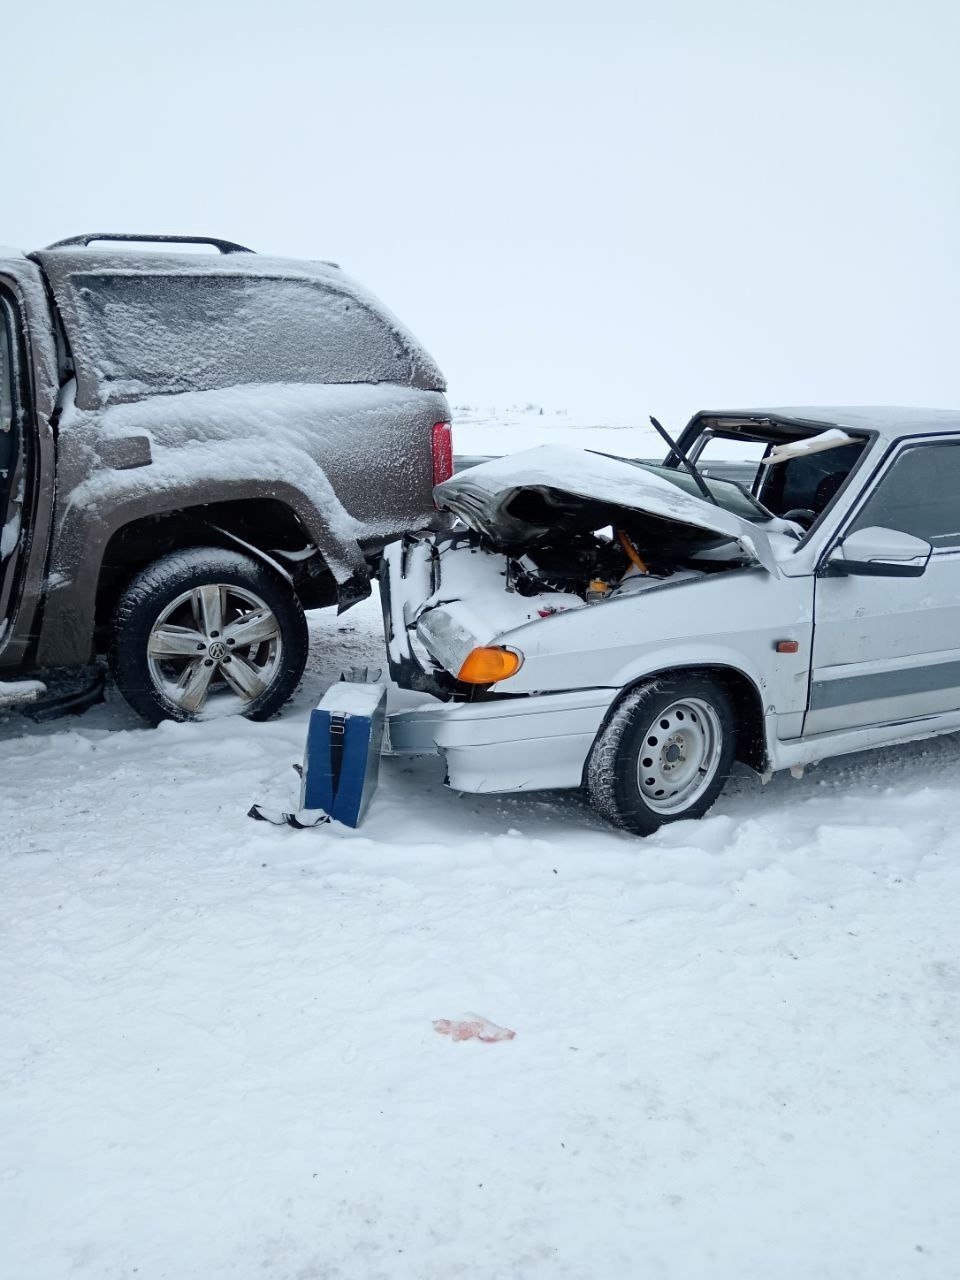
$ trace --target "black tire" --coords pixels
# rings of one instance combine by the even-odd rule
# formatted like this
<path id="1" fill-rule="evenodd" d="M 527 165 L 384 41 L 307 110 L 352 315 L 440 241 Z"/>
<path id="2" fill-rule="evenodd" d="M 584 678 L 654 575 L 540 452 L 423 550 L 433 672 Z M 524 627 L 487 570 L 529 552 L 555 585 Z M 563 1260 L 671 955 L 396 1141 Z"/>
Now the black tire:
<path id="1" fill-rule="evenodd" d="M 298 687 L 308 655 L 308 632 L 303 610 L 290 584 L 268 566 L 238 552 L 211 547 L 199 547 L 169 554 L 143 569 L 122 593 L 114 613 L 110 663 L 118 687 L 129 704 L 153 725 L 165 719 L 188 720 L 201 716 L 175 703 L 154 676 L 158 659 L 148 653 L 148 643 L 158 621 L 186 593 L 206 587 L 223 587 L 219 597 L 228 609 L 223 614 L 223 636 L 227 634 L 231 606 L 235 613 L 234 626 L 240 625 L 244 596 L 253 596 L 267 607 L 276 625 L 276 639 L 230 649 L 220 663 L 193 655 L 182 659 L 181 670 L 187 665 L 214 667 L 208 694 L 227 703 L 227 709 L 253 720 L 265 720 L 277 713 Z M 246 701 L 225 677 L 245 673 L 248 680 L 251 666 L 265 687 Z M 175 675 L 179 658 L 159 658 Z M 256 655 L 267 652 L 270 665 L 256 666 Z M 229 588 L 238 588 L 242 595 L 234 596 Z M 223 664 L 236 661 L 231 669 Z"/>
<path id="2" fill-rule="evenodd" d="M 733 763 L 736 733 L 735 713 L 728 693 L 720 682 L 706 675 L 677 673 L 640 686 L 623 697 L 595 742 L 587 764 L 586 779 L 592 805 L 607 821 L 641 836 L 651 834 L 667 822 L 700 817 L 713 805 L 728 777 Z"/>

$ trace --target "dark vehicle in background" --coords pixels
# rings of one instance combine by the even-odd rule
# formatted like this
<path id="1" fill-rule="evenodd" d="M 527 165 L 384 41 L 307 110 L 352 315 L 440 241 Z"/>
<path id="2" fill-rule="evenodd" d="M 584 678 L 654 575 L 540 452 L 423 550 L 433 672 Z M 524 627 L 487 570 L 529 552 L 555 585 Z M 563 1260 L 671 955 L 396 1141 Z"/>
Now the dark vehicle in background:
<path id="1" fill-rule="evenodd" d="M 225 240 L 90 234 L 29 254 L 0 248 L 0 705 L 47 698 L 54 706 L 82 705 L 97 684 L 98 657 L 108 654 L 118 685 L 132 706 L 151 721 L 237 711 L 257 720 L 271 716 L 295 690 L 307 656 L 305 609 L 337 603 L 342 610 L 369 594 L 370 565 L 387 541 L 437 523 L 431 492 L 453 469 L 445 380 L 429 355 L 379 301 L 332 264 L 266 258 Z M 185 252 L 179 243 L 207 246 L 208 252 Z"/>

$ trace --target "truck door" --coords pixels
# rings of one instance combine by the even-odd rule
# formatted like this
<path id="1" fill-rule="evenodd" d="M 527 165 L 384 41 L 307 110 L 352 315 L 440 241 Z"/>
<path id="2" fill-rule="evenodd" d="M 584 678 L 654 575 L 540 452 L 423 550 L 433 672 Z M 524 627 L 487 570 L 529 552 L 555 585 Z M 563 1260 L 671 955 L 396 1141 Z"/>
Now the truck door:
<path id="1" fill-rule="evenodd" d="M 25 495 L 23 398 L 19 393 L 19 369 L 16 312 L 10 298 L 0 289 L 0 648 L 10 622 L 19 554 L 23 541 L 22 519 Z"/>
<path id="2" fill-rule="evenodd" d="M 862 529 L 891 529 L 928 541 L 934 550 L 921 577 L 817 576 L 815 592 L 815 620 L 809 709 L 804 723 L 804 735 L 900 721 L 960 709 L 960 438 L 907 441 L 890 457 L 843 535 Z"/>

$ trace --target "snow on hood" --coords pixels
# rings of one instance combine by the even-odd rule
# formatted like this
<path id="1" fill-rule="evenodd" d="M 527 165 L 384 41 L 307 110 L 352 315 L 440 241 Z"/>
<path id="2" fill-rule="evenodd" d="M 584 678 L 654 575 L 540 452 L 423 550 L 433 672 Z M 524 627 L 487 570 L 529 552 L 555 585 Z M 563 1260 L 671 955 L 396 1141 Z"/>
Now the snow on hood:
<path id="1" fill-rule="evenodd" d="M 736 541 L 748 556 L 776 576 L 776 562 L 765 530 L 746 516 L 748 512 L 762 520 L 762 508 L 752 511 L 752 501 L 733 486 L 728 486 L 743 515 L 710 503 L 636 463 L 601 454 L 550 444 L 489 461 L 459 473 L 434 489 L 437 504 L 457 514 L 467 525 L 495 541 L 518 546 L 562 529 L 570 516 L 563 508 L 563 499 L 581 500 L 593 510 L 610 507 L 612 520 L 617 510 L 651 516 L 691 532 Z M 531 510 L 516 501 L 526 492 L 559 501 L 553 524 L 546 523 L 549 505 Z M 770 520 L 771 531 L 785 527 L 780 521 Z"/>

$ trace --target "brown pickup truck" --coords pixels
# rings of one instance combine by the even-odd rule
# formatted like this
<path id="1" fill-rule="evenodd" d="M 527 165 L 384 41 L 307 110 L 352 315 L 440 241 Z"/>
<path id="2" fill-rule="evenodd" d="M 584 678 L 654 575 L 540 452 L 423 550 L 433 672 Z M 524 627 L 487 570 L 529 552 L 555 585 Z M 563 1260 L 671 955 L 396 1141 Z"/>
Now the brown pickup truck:
<path id="1" fill-rule="evenodd" d="M 381 303 L 332 264 L 265 258 L 226 240 L 121 235 L 84 235 L 31 254 L 0 248 L 0 706 L 33 700 L 54 709 L 83 705 L 97 694 L 105 657 L 130 705 L 151 721 L 236 712 L 261 720 L 277 711 L 300 680 L 308 652 L 304 609 L 337 603 L 342 611 L 369 593 L 370 566 L 388 540 L 436 523 L 431 489 L 452 472 L 452 450 L 444 378 L 427 352 Z"/>

